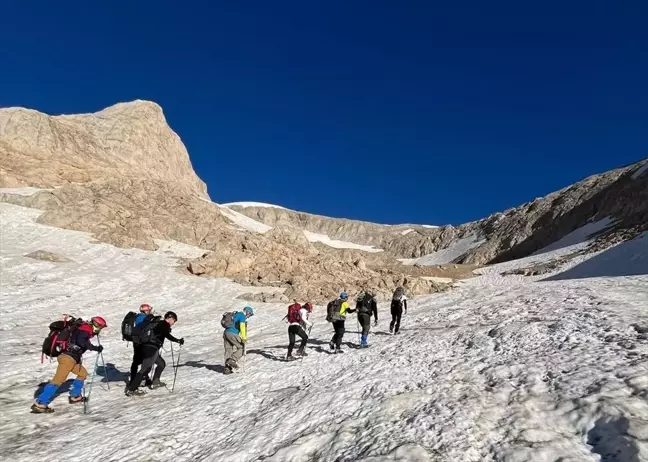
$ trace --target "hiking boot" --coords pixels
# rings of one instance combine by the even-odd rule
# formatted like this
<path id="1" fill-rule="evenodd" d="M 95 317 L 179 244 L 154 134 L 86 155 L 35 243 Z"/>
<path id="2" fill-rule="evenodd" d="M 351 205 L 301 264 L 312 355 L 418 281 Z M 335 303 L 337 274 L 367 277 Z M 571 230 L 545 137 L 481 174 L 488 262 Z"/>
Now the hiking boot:
<path id="1" fill-rule="evenodd" d="M 297 352 L 297 356 L 304 357 L 308 356 L 308 353 L 304 351 L 300 350 Z"/>
<path id="2" fill-rule="evenodd" d="M 297 358 L 296 357 L 292 355 L 288 355 L 286 358 L 287 361 L 293 361 L 299 359 Z"/>
<path id="3" fill-rule="evenodd" d="M 329 347 L 331 350 L 335 350 L 335 346 L 336 347 L 334 342 L 332 341 L 329 342 Z"/>
<path id="4" fill-rule="evenodd" d="M 390 328 L 389 330 L 390 334 L 393 333 L 394 329 L 395 328 L 391 327 Z"/>
<path id="5" fill-rule="evenodd" d="M 335 354 L 340 354 L 345 352 L 341 349 L 341 348 L 337 348 L 335 351 Z"/>
<path id="6" fill-rule="evenodd" d="M 154 380 L 156 381 L 152 381 L 149 387 L 152 390 L 162 387 L 166 386 L 166 384 L 158 380 Z"/>
<path id="7" fill-rule="evenodd" d="M 68 400 L 69 404 L 72 404 L 81 403 L 87 400 L 86 399 L 86 398 L 80 395 L 78 396 L 69 396 Z"/>
<path id="8" fill-rule="evenodd" d="M 55 409 L 49 408 L 51 407 L 35 402 L 31 407 L 32 414 L 33 413 L 53 413 Z"/>
<path id="9" fill-rule="evenodd" d="M 231 369 L 239 368 L 235 360 L 231 359 L 229 359 L 225 362 L 225 366 Z"/>
<path id="10" fill-rule="evenodd" d="M 139 388 L 135 390 L 128 390 L 128 388 L 125 392 L 125 396 L 129 397 L 134 396 L 142 396 L 146 394 L 146 393 L 144 390 L 140 390 Z"/>
<path id="11" fill-rule="evenodd" d="M 146 387 L 150 387 L 151 386 L 153 382 L 147 377 L 145 380 L 144 386 Z"/>

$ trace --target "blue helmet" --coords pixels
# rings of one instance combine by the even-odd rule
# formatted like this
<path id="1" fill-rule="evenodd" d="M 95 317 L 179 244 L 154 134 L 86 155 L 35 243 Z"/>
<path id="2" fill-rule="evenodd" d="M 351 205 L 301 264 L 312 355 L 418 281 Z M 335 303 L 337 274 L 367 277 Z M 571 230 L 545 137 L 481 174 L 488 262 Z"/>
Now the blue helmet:
<path id="1" fill-rule="evenodd" d="M 340 293 L 340 299 L 343 300 L 347 300 L 348 298 L 348 294 L 344 291 Z"/>
<path id="2" fill-rule="evenodd" d="M 250 306 L 245 306 L 243 310 L 246 316 L 250 317 L 254 315 L 254 309 Z"/>

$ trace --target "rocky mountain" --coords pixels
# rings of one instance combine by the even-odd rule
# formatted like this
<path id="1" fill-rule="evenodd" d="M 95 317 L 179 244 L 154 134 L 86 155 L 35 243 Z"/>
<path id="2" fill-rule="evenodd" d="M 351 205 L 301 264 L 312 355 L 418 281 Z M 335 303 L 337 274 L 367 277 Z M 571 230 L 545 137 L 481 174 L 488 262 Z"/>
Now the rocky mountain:
<path id="1" fill-rule="evenodd" d="M 99 241 L 118 246 L 157 250 L 159 240 L 173 240 L 206 249 L 203 257 L 183 266 L 193 275 L 227 277 L 242 283 L 274 288 L 267 293 L 260 293 L 262 298 L 285 300 L 296 297 L 320 301 L 326 300 L 343 288 L 353 292 L 370 285 L 380 296 L 387 296 L 398 285 L 405 285 L 414 294 L 435 292 L 448 286 L 431 280 L 439 271 L 402 266 L 392 255 L 384 255 L 365 262 L 365 252 L 333 248 L 310 242 L 301 230 L 292 226 L 274 227 L 268 233 L 264 225 L 210 201 L 205 185 L 194 172 L 187 152 L 179 137 L 169 127 L 159 106 L 151 102 L 136 101 L 116 105 L 94 114 L 51 116 L 32 110 L 17 108 L 0 109 L 0 201 L 45 210 L 38 220 L 43 223 L 59 227 L 89 232 Z"/>
<path id="2" fill-rule="evenodd" d="M 342 239 L 355 243 L 379 247 L 400 258 L 425 260 L 424 256 L 450 249 L 439 261 L 445 263 L 490 264 L 525 257 L 593 221 L 610 220 L 610 225 L 604 229 L 600 239 L 609 243 L 619 238 L 628 239 L 648 228 L 648 158 L 635 164 L 593 176 L 546 196 L 475 222 L 455 226 L 430 227 L 411 225 L 387 226 L 358 221 L 330 218 L 293 211 L 282 208 L 242 203 L 229 205 L 235 210 L 270 226 L 281 225 L 294 226 L 316 233 L 323 233 L 335 239 Z"/>
<path id="3" fill-rule="evenodd" d="M 50 225 L 92 233 L 97 240 L 118 246 L 157 250 L 159 240 L 174 240 L 205 249 L 203 257 L 182 263 L 186 271 L 197 276 L 227 277 L 244 284 L 271 287 L 266 292 L 250 294 L 249 298 L 268 300 L 308 299 L 323 302 L 342 289 L 355 292 L 366 286 L 386 298 L 397 285 L 405 285 L 412 294 L 430 293 L 448 288 L 444 281 L 467 276 L 478 265 L 526 256 L 592 221 L 609 220 L 601 246 L 616 239 L 626 239 L 647 228 L 648 160 L 592 177 L 540 199 L 462 226 L 385 225 L 319 216 L 256 203 L 219 205 L 210 201 L 205 185 L 196 175 L 181 139 L 167 124 L 161 108 L 153 102 L 139 101 L 115 105 L 94 114 L 51 116 L 33 110 L 18 108 L 0 109 L 0 200 L 45 211 L 37 220 Z"/>

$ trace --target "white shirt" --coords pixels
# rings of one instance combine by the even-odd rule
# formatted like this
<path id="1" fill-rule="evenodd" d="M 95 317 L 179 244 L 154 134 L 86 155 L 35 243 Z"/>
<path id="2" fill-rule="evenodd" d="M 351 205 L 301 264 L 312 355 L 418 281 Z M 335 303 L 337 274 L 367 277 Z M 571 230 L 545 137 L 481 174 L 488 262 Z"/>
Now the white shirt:
<path id="1" fill-rule="evenodd" d="M 299 322 L 295 322 L 289 324 L 291 325 L 297 325 L 308 328 L 312 327 L 312 323 L 308 321 L 309 313 L 306 309 L 306 308 L 301 307 L 299 314 L 300 312 L 301 321 Z"/>

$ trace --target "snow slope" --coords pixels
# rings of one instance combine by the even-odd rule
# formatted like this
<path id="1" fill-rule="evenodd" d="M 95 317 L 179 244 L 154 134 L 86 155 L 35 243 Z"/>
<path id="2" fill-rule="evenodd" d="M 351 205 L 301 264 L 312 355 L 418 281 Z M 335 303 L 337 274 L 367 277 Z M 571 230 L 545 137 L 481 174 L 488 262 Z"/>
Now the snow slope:
<path id="1" fill-rule="evenodd" d="M 370 336 L 371 349 L 354 351 L 346 344 L 346 355 L 329 355 L 327 344 L 331 332 L 322 307 L 317 307 L 308 357 L 302 362 L 282 363 L 287 339 L 283 305 L 260 305 L 250 323 L 250 339 L 242 373 L 229 376 L 220 375 L 223 351 L 219 322 L 222 311 L 243 306 L 232 298 L 248 289 L 226 281 L 182 275 L 174 269 L 178 257 L 200 250 L 168 244 L 163 251 L 149 252 L 90 243 L 87 234 L 43 226 L 32 221 L 41 212 L 0 203 L 0 254 L 2 289 L 0 303 L 0 387 L 3 407 L 0 416 L 0 451 L 5 459 L 15 461 L 117 460 L 122 461 L 398 461 L 409 462 L 434 461 L 648 461 L 648 335 L 638 333 L 647 324 L 647 276 L 576 279 L 542 282 L 520 277 L 501 277 L 500 272 L 528 262 L 510 262 L 485 269 L 482 274 L 453 291 L 412 300 L 398 337 L 387 334 L 388 304 L 379 304 L 380 324 Z M 65 311 L 86 317 L 99 313 L 107 317 L 109 328 L 102 334 L 110 388 L 103 368 L 97 374 L 87 416 L 61 396 L 52 403 L 57 412 L 51 415 L 30 415 L 29 407 L 38 384 L 51 378 L 56 365 L 39 363 L 40 347 L 48 323 Z M 141 398 L 125 399 L 123 389 L 132 353 L 118 333 L 122 316 L 145 300 L 161 312 L 172 308 L 180 317 L 172 333 L 185 339 L 174 394 L 160 388 Z M 22 256 L 34 250 L 56 251 L 75 261 L 64 264 L 36 261 Z M 345 342 L 358 343 L 354 319 L 348 321 Z M 171 352 L 168 343 L 163 354 L 169 365 L 162 378 L 172 383 Z M 561 249 L 531 258 L 545 260 L 568 250 Z M 83 361 L 91 369 L 96 356 L 88 352 Z"/>
<path id="2" fill-rule="evenodd" d="M 223 214 L 241 228 L 252 232 L 263 233 L 269 231 L 272 227 L 248 217 L 245 215 L 235 211 L 224 206 L 221 206 L 220 209 Z"/>
<path id="3" fill-rule="evenodd" d="M 249 207 L 269 207 L 281 209 L 288 210 L 283 207 L 276 205 L 258 202 L 231 202 L 233 203 L 221 204 L 222 205 L 226 207 L 232 206 Z"/>
<path id="4" fill-rule="evenodd" d="M 471 249 L 480 245 L 485 241 L 471 235 L 458 240 L 455 244 L 447 248 L 413 259 L 400 259 L 401 262 L 406 265 L 412 265 L 417 264 L 423 266 L 429 266 L 446 264 L 451 262 Z"/>
<path id="5" fill-rule="evenodd" d="M 614 219 L 609 218 L 604 219 L 589 223 L 577 229 L 555 242 L 546 247 L 535 252 L 533 255 L 541 254 L 565 247 L 568 247 L 577 244 L 588 242 L 593 235 L 603 230 L 607 227 L 614 223 Z"/>
<path id="6" fill-rule="evenodd" d="M 372 246 L 363 245 L 350 242 L 331 239 L 328 235 L 316 233 L 305 230 L 303 232 L 309 242 L 319 242 L 334 248 L 343 249 L 352 249 L 361 250 L 366 252 L 370 252 L 374 253 L 383 251 L 383 249 L 376 248 Z"/>

